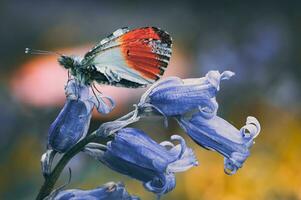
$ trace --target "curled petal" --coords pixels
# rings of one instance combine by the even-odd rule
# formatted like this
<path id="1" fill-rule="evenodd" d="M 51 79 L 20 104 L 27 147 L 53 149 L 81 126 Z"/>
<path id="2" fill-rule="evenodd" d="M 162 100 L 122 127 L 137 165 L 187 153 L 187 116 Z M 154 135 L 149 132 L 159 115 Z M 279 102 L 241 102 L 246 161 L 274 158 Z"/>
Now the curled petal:
<path id="1" fill-rule="evenodd" d="M 169 141 L 164 141 L 159 144 L 162 146 L 171 148 L 174 147 L 174 144 Z"/>
<path id="2" fill-rule="evenodd" d="M 224 158 L 224 171 L 227 175 L 231 175 L 235 174 L 238 169 L 241 168 L 244 162 L 249 156 L 249 152 L 245 153 L 233 152 L 229 158 Z"/>
<path id="3" fill-rule="evenodd" d="M 192 149 L 187 147 L 185 140 L 180 136 L 178 135 L 174 135 L 170 137 L 172 138 L 170 139 L 178 141 L 181 143 L 178 145 L 177 145 L 170 149 L 170 153 L 174 155 L 176 155 L 177 159 L 173 162 L 169 164 L 167 168 L 167 172 L 173 172 L 173 173 L 185 171 L 194 166 L 198 166 L 198 162 Z"/>
<path id="4" fill-rule="evenodd" d="M 97 109 L 98 112 L 100 113 L 107 114 L 111 112 L 115 107 L 115 102 L 111 97 L 103 95 L 96 95 L 98 96 L 93 96 L 92 95 L 91 100 L 94 104 Z M 106 101 L 103 99 L 105 99 L 109 102 L 107 104 Z"/>
<path id="5" fill-rule="evenodd" d="M 147 190 L 156 194 L 159 196 L 163 195 L 164 194 L 169 192 L 175 188 L 176 184 L 176 182 L 175 177 L 173 173 L 169 173 L 164 175 L 160 178 L 157 177 L 150 181 L 143 184 L 144 186 Z"/>
<path id="6" fill-rule="evenodd" d="M 246 121 L 246 125 L 241 128 L 240 131 L 243 137 L 248 139 L 253 139 L 257 137 L 260 132 L 261 129 L 259 121 L 254 117 L 250 116 L 248 116 Z"/>
<path id="7" fill-rule="evenodd" d="M 235 73 L 231 71 L 224 71 L 221 75 L 221 80 L 227 80 L 231 78 L 231 77 L 235 75 Z"/>
<path id="8" fill-rule="evenodd" d="M 212 99 L 208 99 L 208 100 L 203 102 L 203 104 L 199 105 L 198 109 L 199 109 L 200 112 L 199 113 L 201 116 L 207 119 L 209 119 L 215 116 L 217 112 L 218 108 L 218 104 L 215 98 L 210 98 Z"/>
<path id="9" fill-rule="evenodd" d="M 213 71 L 209 71 L 205 76 L 206 77 L 198 78 L 183 79 L 184 84 L 187 85 L 203 85 L 201 86 L 205 89 L 215 88 L 215 90 L 219 90 L 220 86 L 220 81 L 223 80 L 227 80 L 231 78 L 231 77 L 235 75 L 235 73 L 231 71 L 225 71 L 221 73 L 218 71 L 217 71 L 211 70 Z"/>
<path id="10" fill-rule="evenodd" d="M 180 149 L 179 153 L 177 157 L 179 159 L 181 159 L 183 155 L 186 150 L 187 147 L 186 144 L 185 140 L 183 139 L 184 138 L 178 135 L 172 135 L 171 138 L 172 141 L 179 141 L 180 143 Z"/>
<path id="11" fill-rule="evenodd" d="M 237 172 L 238 168 L 234 163 L 233 160 L 226 158 L 224 158 L 224 172 L 228 175 L 233 175 Z"/>
<path id="12" fill-rule="evenodd" d="M 230 71 L 224 71 L 224 72 L 220 74 L 219 71 L 209 71 L 206 75 L 206 77 L 208 81 L 212 86 L 216 88 L 217 92 L 220 88 L 220 81 L 222 80 L 226 80 L 230 79 L 234 74 L 235 76 L 235 73 Z"/>

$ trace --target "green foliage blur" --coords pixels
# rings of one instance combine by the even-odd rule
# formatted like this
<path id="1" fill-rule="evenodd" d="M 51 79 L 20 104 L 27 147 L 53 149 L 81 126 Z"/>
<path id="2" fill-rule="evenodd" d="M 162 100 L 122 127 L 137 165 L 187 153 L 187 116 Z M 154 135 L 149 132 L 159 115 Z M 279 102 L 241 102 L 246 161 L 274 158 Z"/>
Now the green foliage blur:
<path id="1" fill-rule="evenodd" d="M 220 1 L 213 3 L 198 1 L 109 1 L 38 1 L 33 0 L 23 1 L 0 1 L 0 13 L 1 25 L 0 38 L 1 42 L 0 55 L 0 199 L 34 199 L 43 181 L 40 169 L 40 157 L 46 148 L 47 130 L 63 105 L 63 99 L 60 103 L 41 106 L 23 101 L 20 97 L 30 95 L 30 92 L 21 93 L 18 88 L 26 87 L 17 81 L 32 72 L 29 70 L 24 73 L 17 73 L 27 64 L 38 56 L 24 55 L 25 46 L 45 50 L 70 49 L 80 46 L 92 45 L 118 28 L 128 26 L 132 28 L 147 26 L 158 26 L 172 34 L 174 45 L 173 63 L 168 68 L 178 65 L 187 72 L 180 78 L 204 76 L 207 71 L 216 69 L 221 71 L 227 69 L 236 72 L 236 76 L 229 81 L 222 83 L 217 99 L 219 103 L 219 114 L 238 128 L 244 125 L 247 116 L 254 116 L 261 122 L 262 130 L 251 151 L 251 155 L 242 168 L 234 176 L 227 176 L 223 171 L 223 158 L 216 153 L 204 150 L 195 144 L 187 137 L 188 144 L 193 147 L 199 160 L 199 166 L 177 176 L 177 188 L 161 199 L 214 200 L 247 200 L 251 199 L 278 200 L 294 200 L 301 199 L 301 164 L 300 160 L 301 148 L 301 44 L 300 40 L 301 30 L 301 3 L 297 1 Z M 72 182 L 66 187 L 87 189 L 96 187 L 110 181 L 123 181 L 130 193 L 138 195 L 143 199 L 155 199 L 154 195 L 145 191 L 140 182 L 118 174 L 83 154 L 79 154 L 69 163 L 72 170 Z M 159 142 L 174 134 L 186 135 L 172 119 L 169 128 L 165 129 L 161 118 L 152 118 L 138 123 L 133 126 L 143 129 Z M 102 122 L 114 119 L 132 109 L 132 104 L 138 101 L 139 95 L 117 106 L 118 113 L 103 118 L 93 117 L 91 130 L 97 128 Z M 56 75 L 49 73 L 40 78 L 30 80 L 38 86 L 43 80 Z M 57 187 L 65 183 L 68 178 L 67 170 L 62 175 Z M 35 91 L 47 98 L 47 89 L 43 91 Z M 58 88 L 63 93 L 63 84 Z M 121 95 L 119 101 L 123 100 Z"/>

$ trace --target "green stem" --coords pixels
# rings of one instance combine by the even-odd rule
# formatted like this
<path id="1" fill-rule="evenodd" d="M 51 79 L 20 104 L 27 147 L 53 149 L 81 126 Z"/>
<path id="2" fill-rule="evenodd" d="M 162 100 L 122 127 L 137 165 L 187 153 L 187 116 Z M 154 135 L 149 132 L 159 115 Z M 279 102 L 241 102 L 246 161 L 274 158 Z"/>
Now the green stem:
<path id="1" fill-rule="evenodd" d="M 44 182 L 41 188 L 40 188 L 38 196 L 37 195 L 36 200 L 42 200 L 49 195 L 52 191 L 54 187 L 56 182 L 67 163 L 89 143 L 94 141 L 98 136 L 96 135 L 96 131 L 95 131 L 83 139 L 65 153 L 58 163 L 49 176 L 46 177 Z"/>

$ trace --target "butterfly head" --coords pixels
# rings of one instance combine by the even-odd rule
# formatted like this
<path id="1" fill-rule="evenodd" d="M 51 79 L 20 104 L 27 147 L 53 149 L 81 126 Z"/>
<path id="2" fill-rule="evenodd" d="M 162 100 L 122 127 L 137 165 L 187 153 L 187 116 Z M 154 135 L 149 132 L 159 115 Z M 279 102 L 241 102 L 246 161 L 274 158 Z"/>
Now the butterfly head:
<path id="1" fill-rule="evenodd" d="M 60 53 L 55 52 L 51 51 L 40 50 L 27 48 L 25 50 L 26 55 L 27 54 L 32 54 L 47 55 L 52 54 L 57 55 L 59 56 L 58 60 L 59 64 L 63 66 L 64 68 L 69 69 L 73 69 L 76 64 L 78 63 L 79 59 L 75 59 L 77 58 L 73 56 L 67 56 Z"/>
<path id="2" fill-rule="evenodd" d="M 86 68 L 86 66 L 82 64 L 82 58 L 77 56 L 71 56 L 61 55 L 58 59 L 59 64 L 65 68 L 65 69 L 69 70 L 70 74 L 84 84 L 88 84 L 91 82 L 90 78 L 90 74 L 88 68 Z"/>
<path id="3" fill-rule="evenodd" d="M 75 64 L 75 59 L 71 56 L 67 56 L 63 55 L 59 57 L 58 60 L 59 64 L 65 68 L 68 69 L 73 69 Z"/>

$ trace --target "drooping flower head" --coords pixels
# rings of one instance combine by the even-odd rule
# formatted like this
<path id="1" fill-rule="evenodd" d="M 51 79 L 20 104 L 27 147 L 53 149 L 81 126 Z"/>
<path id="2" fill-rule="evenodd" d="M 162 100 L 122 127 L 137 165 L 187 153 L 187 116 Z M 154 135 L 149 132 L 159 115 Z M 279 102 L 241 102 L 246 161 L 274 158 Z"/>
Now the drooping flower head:
<path id="1" fill-rule="evenodd" d="M 166 79 L 154 84 L 142 97 L 138 105 L 140 109 L 147 111 L 156 111 L 166 117 L 176 117 L 180 125 L 192 139 L 204 148 L 216 151 L 225 156 L 225 172 L 228 174 L 234 174 L 242 165 L 249 155 L 249 149 L 252 144 L 254 139 L 260 132 L 260 123 L 253 117 L 248 117 L 247 121 L 247 125 L 243 127 L 240 131 L 223 119 L 217 116 L 218 104 L 216 100 L 217 93 L 220 89 L 220 81 L 229 79 L 235 74 L 230 71 L 224 71 L 222 74 L 217 71 L 209 71 L 205 77 L 197 79 L 182 79 L 175 77 Z M 244 133 L 248 130 L 249 134 Z"/>
<path id="2" fill-rule="evenodd" d="M 140 130 L 132 128 L 125 128 L 118 131 L 113 140 L 107 144 L 107 150 L 103 151 L 88 145 L 85 150 L 88 153 L 112 169 L 122 174 L 127 175 L 138 180 L 142 181 L 144 186 L 147 190 L 160 195 L 164 194 L 174 189 L 176 182 L 174 173 L 184 171 L 198 164 L 197 163 L 192 149 L 188 148 L 183 138 L 177 135 L 173 135 L 170 139 L 181 142 L 177 145 L 175 145 L 170 142 L 166 141 L 159 144 L 152 140 L 150 137 Z"/>
<path id="3" fill-rule="evenodd" d="M 217 108 L 218 108 L 215 99 L 216 94 L 219 89 L 219 85 L 221 80 L 226 80 L 235 74 L 231 71 L 227 71 L 220 73 L 217 71 L 209 71 L 205 77 L 201 78 L 185 79 L 181 79 L 177 77 L 171 77 L 160 81 L 154 84 L 146 91 L 142 97 L 138 106 L 145 109 L 154 109 L 158 112 L 167 117 L 174 116 L 182 115 L 188 112 L 193 111 L 198 109 L 205 116 L 209 117 L 216 112 Z"/>
<path id="4" fill-rule="evenodd" d="M 207 149 L 217 151 L 225 157 L 224 163 L 224 167 L 225 173 L 231 175 L 235 173 L 243 164 L 250 154 L 249 149 L 254 142 L 254 138 L 259 134 L 260 130 L 260 125 L 256 118 L 252 117 L 248 117 L 247 120 L 246 125 L 239 130 L 229 123 L 223 119 L 217 116 L 212 117 L 211 119 L 207 119 L 202 116 L 198 114 L 194 114 L 191 119 L 186 119 L 183 117 L 179 118 L 178 122 L 188 135 L 197 143 L 203 147 Z"/>

